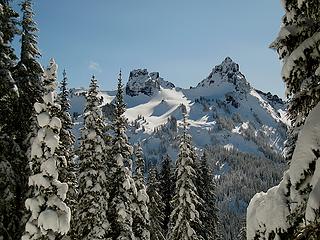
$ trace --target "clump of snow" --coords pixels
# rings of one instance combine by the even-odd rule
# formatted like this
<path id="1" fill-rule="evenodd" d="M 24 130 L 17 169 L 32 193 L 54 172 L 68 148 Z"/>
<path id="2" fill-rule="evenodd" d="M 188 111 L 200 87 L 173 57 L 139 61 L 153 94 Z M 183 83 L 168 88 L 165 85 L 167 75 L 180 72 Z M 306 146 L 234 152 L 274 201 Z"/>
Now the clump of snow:
<path id="1" fill-rule="evenodd" d="M 305 50 L 308 49 L 312 49 L 313 51 L 318 51 L 316 45 L 320 40 L 320 32 L 317 32 L 309 38 L 303 41 L 290 55 L 285 61 L 282 70 L 282 76 L 286 79 L 288 79 L 292 73 L 292 72 L 296 65 L 296 61 L 301 59 L 305 61 L 306 59 Z M 315 55 L 319 54 L 315 52 L 315 54 L 313 55 Z"/>
<path id="2" fill-rule="evenodd" d="M 36 103 L 34 107 L 37 113 L 37 123 L 38 131 L 32 142 L 30 159 L 34 174 L 30 176 L 28 184 L 32 187 L 31 197 L 25 201 L 26 208 L 31 211 L 31 216 L 26 225 L 26 231 L 22 239 L 27 240 L 43 238 L 43 235 L 46 235 L 48 239 L 56 239 L 56 236 L 61 234 L 63 235 L 67 233 L 70 227 L 70 219 L 71 215 L 70 208 L 64 202 L 68 188 L 68 184 L 58 181 L 59 173 L 58 165 L 62 166 L 66 158 L 61 158 L 57 155 L 56 150 L 59 146 L 59 135 L 61 127 L 61 120 L 54 115 L 56 108 L 60 109 L 60 105 L 55 103 L 55 82 L 57 67 L 54 60 L 50 60 L 50 69 L 47 69 L 45 76 L 45 88 L 47 92 L 43 98 L 43 103 Z"/>
<path id="3" fill-rule="evenodd" d="M 58 117 L 53 117 L 50 122 L 49 125 L 52 129 L 61 129 L 62 126 L 61 121 Z"/>
<path id="4" fill-rule="evenodd" d="M 48 125 L 50 121 L 50 116 L 48 112 L 41 112 L 41 113 L 37 115 L 37 120 L 40 127 L 44 127 Z"/>
<path id="5" fill-rule="evenodd" d="M 278 186 L 269 189 L 267 193 L 257 193 L 251 200 L 247 212 L 247 239 L 253 239 L 257 232 L 264 233 L 267 238 L 271 232 L 279 233 L 285 231 L 290 227 L 287 221 L 287 217 L 301 204 L 307 199 L 307 204 L 305 214 L 306 224 L 315 220 L 315 215 L 314 210 L 319 209 L 320 205 L 320 163 L 314 151 L 319 151 L 320 147 L 320 103 L 309 113 L 302 130 L 300 131 L 289 169 L 284 175 L 283 179 Z M 300 193 L 309 183 L 312 189 L 310 194 L 303 195 Z M 315 171 L 309 176 L 305 176 L 305 173 L 310 172 L 310 165 L 315 162 Z"/>
<path id="6" fill-rule="evenodd" d="M 39 113 L 45 110 L 46 110 L 46 105 L 38 102 L 37 101 L 34 105 L 34 110 L 35 108 L 36 113 Z"/>

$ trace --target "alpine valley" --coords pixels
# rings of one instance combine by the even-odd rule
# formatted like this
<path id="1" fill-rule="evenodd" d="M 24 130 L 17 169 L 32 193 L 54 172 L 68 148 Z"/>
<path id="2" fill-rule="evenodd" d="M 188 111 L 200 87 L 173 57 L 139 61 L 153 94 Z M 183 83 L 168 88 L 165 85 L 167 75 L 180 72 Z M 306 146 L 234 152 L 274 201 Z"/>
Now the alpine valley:
<path id="1" fill-rule="evenodd" d="M 218 204 L 222 239 L 239 239 L 246 234 L 244 230 L 246 209 L 250 200 L 256 192 L 265 191 L 279 182 L 286 165 L 282 157 L 287 128 L 289 123 L 286 117 L 286 103 L 277 96 L 255 89 L 246 79 L 245 75 L 240 72 L 239 65 L 228 57 L 219 65 L 215 66 L 206 78 L 199 82 L 197 86 L 185 90 L 162 78 L 158 72 L 150 72 L 146 69 L 137 69 L 130 72 L 129 78 L 124 90 L 127 109 L 125 115 L 128 120 L 128 133 L 129 141 L 133 144 L 141 143 L 144 152 L 147 168 L 153 165 L 158 165 L 163 157 L 168 154 L 172 159 L 176 159 L 178 152 L 178 135 L 183 118 L 183 113 L 187 113 L 190 133 L 196 150 L 200 152 L 206 148 L 210 156 L 210 163 L 216 179 Z M 78 139 L 83 122 L 83 112 L 85 104 L 86 89 L 71 89 L 71 113 L 75 123 L 73 131 Z M 116 91 L 100 91 L 102 109 L 106 119 L 112 120 L 114 109 L 113 101 L 116 95 Z"/>

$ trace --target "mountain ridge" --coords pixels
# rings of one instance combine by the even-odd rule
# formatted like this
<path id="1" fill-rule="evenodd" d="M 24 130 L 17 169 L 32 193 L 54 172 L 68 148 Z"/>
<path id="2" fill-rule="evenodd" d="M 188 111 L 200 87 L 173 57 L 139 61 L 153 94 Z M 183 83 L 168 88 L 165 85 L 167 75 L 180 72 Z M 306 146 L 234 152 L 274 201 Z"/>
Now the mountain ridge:
<path id="1" fill-rule="evenodd" d="M 206 78 L 199 82 L 197 86 L 186 89 L 180 88 L 160 77 L 158 72 L 149 73 L 147 69 L 138 69 L 131 71 L 128 82 L 125 87 L 125 94 L 124 98 L 127 105 L 127 110 L 125 114 L 129 122 L 129 137 L 132 143 L 142 142 L 148 156 L 154 155 L 152 159 L 158 158 L 167 151 L 174 158 L 176 154 L 175 144 L 165 143 L 161 152 L 157 147 L 162 140 L 161 131 L 165 132 L 172 128 L 172 120 L 176 126 L 169 139 L 174 141 L 182 119 L 182 111 L 186 111 L 188 115 L 189 129 L 194 141 L 195 146 L 200 149 L 208 146 L 217 144 L 225 147 L 256 154 L 269 155 L 273 152 L 280 153 L 283 149 L 286 132 L 286 127 L 289 123 L 285 115 L 285 103 L 278 96 L 263 92 L 252 87 L 240 70 L 239 65 L 228 56 L 222 63 L 214 67 Z M 81 126 L 81 115 L 85 102 L 84 96 L 85 90 L 74 90 L 71 99 L 71 113 L 81 114 L 75 126 Z M 116 91 L 101 91 L 102 104 L 106 117 L 112 117 L 112 104 Z"/>

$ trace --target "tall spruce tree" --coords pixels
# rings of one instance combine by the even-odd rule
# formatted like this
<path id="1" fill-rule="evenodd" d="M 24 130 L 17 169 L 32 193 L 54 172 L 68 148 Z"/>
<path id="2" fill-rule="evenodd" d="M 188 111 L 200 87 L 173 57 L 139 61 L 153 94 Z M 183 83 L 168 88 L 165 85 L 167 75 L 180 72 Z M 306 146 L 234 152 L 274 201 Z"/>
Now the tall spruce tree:
<path id="1" fill-rule="evenodd" d="M 13 103 L 17 100 L 18 94 L 18 90 L 14 79 L 12 73 L 16 64 L 17 57 L 16 56 L 12 44 L 13 39 L 18 32 L 17 25 L 17 20 L 18 14 L 14 11 L 6 0 L 1 0 L 0 3 L 0 80 L 1 78 L 0 85 L 0 133 L 5 134 L 3 133 L 10 134 L 15 133 L 12 119 L 15 114 L 13 110 Z"/>
<path id="2" fill-rule="evenodd" d="M 24 204 L 27 197 L 27 189 L 28 177 L 31 173 L 28 164 L 28 156 L 30 153 L 31 137 L 34 137 L 37 129 L 35 121 L 34 103 L 38 102 L 42 102 L 43 91 L 44 91 L 42 83 L 43 79 L 44 71 L 41 65 L 36 59 L 41 55 L 37 47 L 37 29 L 36 24 L 33 19 L 32 0 L 24 0 L 21 5 L 22 18 L 21 19 L 21 51 L 20 60 L 15 68 L 13 75 L 19 89 L 19 100 L 14 106 L 15 115 L 13 118 L 17 132 L 16 136 L 16 140 L 24 156 L 17 166 L 16 170 L 17 192 L 17 210 L 21 222 L 19 231 L 21 237 L 25 222 L 27 219 Z"/>
<path id="3" fill-rule="evenodd" d="M 320 6 L 318 0 L 307 0 L 303 1 L 289 0 L 283 0 L 282 2 L 286 12 L 282 20 L 282 26 L 278 38 L 271 44 L 271 48 L 276 49 L 279 55 L 279 58 L 283 60 L 282 77 L 286 86 L 286 95 L 289 101 L 288 108 L 288 113 L 292 124 L 286 144 L 286 158 L 289 162 L 295 149 L 295 144 L 299 132 L 303 125 L 306 118 L 311 110 L 316 106 L 320 99 L 320 91 L 319 82 L 320 70 L 319 66 L 320 62 L 320 55 L 318 48 L 320 41 L 319 23 L 320 15 Z"/>
<path id="4" fill-rule="evenodd" d="M 278 51 L 279 58 L 283 60 L 282 77 L 286 87 L 286 93 L 288 100 L 288 115 L 291 121 L 291 128 L 289 132 L 285 151 L 287 161 L 291 161 L 294 153 L 298 136 L 311 110 L 319 103 L 320 97 L 320 53 L 318 47 L 320 43 L 320 5 L 318 0 L 307 0 L 303 1 L 286 0 L 282 1 L 286 13 L 282 19 L 282 26 L 278 37 L 270 46 Z M 294 230 L 302 221 L 306 202 L 299 207 L 291 208 L 292 214 L 289 218 Z M 313 165 L 311 164 L 305 177 L 296 188 L 301 188 L 299 192 L 304 199 L 307 199 L 310 189 L 305 183 L 309 177 L 313 175 L 314 169 Z"/>
<path id="5" fill-rule="evenodd" d="M 22 157 L 22 153 L 19 146 L 16 141 L 16 122 L 13 120 L 15 116 L 14 107 L 17 103 L 19 94 L 16 84 L 13 78 L 12 73 L 16 64 L 16 56 L 12 44 L 13 39 L 17 33 L 17 19 L 18 15 L 11 7 L 8 0 L 0 0 L 0 191 L 2 195 L 0 198 L 0 239 L 17 239 L 22 236 L 18 234 L 21 225 L 19 224 L 21 216 L 17 207 L 19 196 L 16 195 L 19 188 L 18 182 L 16 180 L 17 174 L 16 170 L 20 163 Z"/>
<path id="6" fill-rule="evenodd" d="M 136 158 L 135 159 L 136 166 L 134 179 L 137 191 L 137 196 L 133 200 L 133 210 L 134 208 L 133 217 L 133 223 L 134 221 L 133 228 L 134 234 L 137 240 L 150 240 L 150 234 L 149 227 L 150 227 L 148 207 L 149 199 L 146 190 L 144 175 L 144 171 L 145 167 L 142 147 L 138 143 L 135 153 Z"/>
<path id="7" fill-rule="evenodd" d="M 34 15 L 32 7 L 32 0 L 24 0 L 21 5 L 22 16 L 21 27 L 21 51 L 20 60 L 16 68 L 14 75 L 17 80 L 18 87 L 20 90 L 19 104 L 16 110 L 19 117 L 18 121 L 20 126 L 18 138 L 25 151 L 29 146 L 29 142 L 26 140 L 30 131 L 31 122 L 33 111 L 33 106 L 35 102 L 41 101 L 42 91 L 43 91 L 42 86 L 43 69 L 41 65 L 36 59 L 41 56 L 37 46 L 37 36 L 36 34 L 38 30 L 36 24 L 33 19 Z"/>
<path id="8" fill-rule="evenodd" d="M 199 209 L 200 218 L 201 224 L 199 233 L 204 239 L 213 240 L 219 240 L 218 227 L 218 210 L 216 206 L 216 194 L 215 196 L 216 186 L 212 172 L 209 167 L 208 160 L 208 156 L 206 151 L 204 151 L 201 160 L 196 162 L 196 168 L 197 176 L 196 185 L 198 192 L 199 197 L 204 201 L 200 204 Z"/>
<path id="9" fill-rule="evenodd" d="M 149 201 L 148 205 L 150 220 L 150 239 L 155 240 L 165 240 L 166 233 L 163 229 L 163 224 L 165 216 L 164 211 L 165 213 L 165 205 L 159 193 L 159 187 L 160 183 L 158 179 L 157 178 L 157 171 L 156 167 L 151 167 L 149 171 L 148 183 L 147 188 L 147 193 L 149 197 Z"/>
<path id="10" fill-rule="evenodd" d="M 70 208 L 64 202 L 68 188 L 68 185 L 59 181 L 59 167 L 61 159 L 56 152 L 59 145 L 59 134 L 61 127 L 61 121 L 57 116 L 60 105 L 56 103 L 56 95 L 55 91 L 56 87 L 57 66 L 53 59 L 52 59 L 48 68 L 45 73 L 44 86 L 45 91 L 41 102 L 35 103 L 34 107 L 37 114 L 37 122 L 36 124 L 37 134 L 32 140 L 30 163 L 32 170 L 32 174 L 29 178 L 29 185 L 31 189 L 31 196 L 26 200 L 25 205 L 27 209 L 32 213 L 25 227 L 26 231 L 22 238 L 24 240 L 33 240 L 37 239 L 46 240 L 58 239 L 69 231 L 70 213 Z"/>
<path id="11" fill-rule="evenodd" d="M 175 189 L 175 183 L 173 165 L 172 160 L 169 155 L 165 155 L 162 159 L 161 164 L 161 168 L 159 176 L 160 184 L 159 188 L 159 192 L 163 201 L 165 205 L 164 212 L 164 217 L 162 227 L 163 225 L 163 230 L 164 232 L 168 232 L 168 228 L 170 217 L 170 215 L 172 211 L 171 201 L 173 197 Z"/>
<path id="12" fill-rule="evenodd" d="M 111 226 L 111 231 L 108 237 L 112 239 L 122 240 L 123 239 L 130 240 L 135 238 L 132 227 L 133 219 L 132 199 L 136 196 L 137 192 L 134 181 L 132 177 L 131 162 L 131 156 L 133 151 L 132 146 L 129 145 L 126 133 L 126 126 L 127 122 L 124 116 L 125 110 L 125 104 L 123 98 L 123 88 L 121 72 L 120 70 L 118 81 L 118 89 L 115 101 L 115 115 L 113 123 L 114 136 L 112 142 L 112 157 L 110 185 L 110 202 L 108 215 Z"/>
<path id="13" fill-rule="evenodd" d="M 197 208 L 203 200 L 199 197 L 195 183 L 196 173 L 193 167 L 195 162 L 192 158 L 193 153 L 192 152 L 191 136 L 187 132 L 187 123 L 185 114 L 184 113 L 183 130 L 180 138 L 179 155 L 176 164 L 176 168 L 175 172 L 176 178 L 175 194 L 172 201 L 173 205 L 173 210 L 170 217 L 168 237 L 169 240 L 179 240 L 177 239 L 194 240 L 203 239 L 195 229 L 199 229 L 200 222 L 199 215 Z"/>
<path id="14" fill-rule="evenodd" d="M 87 102 L 84 114 L 84 125 L 81 131 L 79 158 L 80 163 L 79 174 L 79 182 L 78 205 L 76 210 L 74 223 L 76 224 L 75 231 L 76 239 L 93 239 L 91 240 L 105 239 L 110 230 L 110 225 L 107 219 L 108 203 L 109 193 L 107 188 L 108 186 L 107 178 L 106 157 L 103 128 L 104 130 L 104 123 L 101 109 L 100 107 L 101 101 L 98 95 L 98 88 L 97 81 L 93 75 L 86 98 Z"/>
<path id="15" fill-rule="evenodd" d="M 281 75 L 286 86 L 286 93 L 288 100 L 288 115 L 291 121 L 291 125 L 286 146 L 286 157 L 290 164 L 288 171 L 284 173 L 283 178 L 279 185 L 269 190 L 265 196 L 254 196 L 250 203 L 247 213 L 247 238 L 254 239 L 262 238 L 275 239 L 294 239 L 300 228 L 314 220 L 314 215 L 319 209 L 318 201 L 315 197 L 319 191 L 317 183 L 319 179 L 316 166 L 319 160 L 319 141 L 317 134 L 319 126 L 320 75 L 320 54 L 319 50 L 320 38 L 320 6 L 318 0 L 282 0 L 282 4 L 285 9 L 285 14 L 282 20 L 282 27 L 276 40 L 271 44 L 271 48 L 276 49 L 283 62 L 283 66 Z M 268 214 L 278 214 L 275 224 L 266 222 Z M 267 207 L 273 201 L 277 201 L 275 208 Z M 264 222 L 260 221 L 261 215 L 265 218 Z M 303 235 L 296 239 L 304 239 Z M 311 203 L 317 203 L 316 207 Z M 264 204 L 257 204 L 258 201 Z"/>
<path id="16" fill-rule="evenodd" d="M 68 184 L 68 189 L 66 201 L 66 204 L 70 207 L 72 216 L 76 213 L 77 199 L 77 185 L 76 168 L 74 160 L 74 148 L 75 138 L 71 131 L 73 124 L 71 117 L 68 111 L 70 110 L 69 96 L 69 92 L 67 87 L 68 81 L 65 69 L 63 72 L 63 78 L 60 84 L 60 92 L 58 95 L 58 102 L 61 107 L 58 113 L 58 117 L 60 118 L 62 125 L 60 132 L 60 141 L 61 143 L 58 149 L 58 155 L 63 156 L 62 163 L 64 164 L 59 168 L 61 169 L 60 180 Z M 71 220 L 71 226 L 68 234 L 73 240 L 74 236 L 75 223 L 73 217 Z"/>

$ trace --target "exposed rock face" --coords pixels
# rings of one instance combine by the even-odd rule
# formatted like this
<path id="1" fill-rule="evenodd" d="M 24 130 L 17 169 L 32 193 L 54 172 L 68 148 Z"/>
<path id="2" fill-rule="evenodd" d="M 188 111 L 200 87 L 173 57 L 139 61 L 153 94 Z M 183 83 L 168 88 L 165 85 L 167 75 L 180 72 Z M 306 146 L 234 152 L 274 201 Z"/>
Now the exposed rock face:
<path id="1" fill-rule="evenodd" d="M 282 105 L 285 104 L 283 100 L 279 97 L 276 95 L 274 95 L 269 92 L 266 93 L 260 90 L 256 90 L 258 89 L 255 90 L 261 95 L 265 97 L 272 106 L 274 106 L 278 104 Z"/>
<path id="2" fill-rule="evenodd" d="M 219 65 L 215 66 L 212 71 L 207 78 L 201 81 L 197 86 L 198 87 L 213 87 L 223 82 L 227 82 L 231 83 L 235 85 L 235 90 L 243 94 L 249 93 L 250 89 L 250 85 L 247 81 L 244 75 L 240 72 L 239 67 L 239 65 L 233 61 L 230 57 L 226 57 L 224 61 Z"/>
<path id="3" fill-rule="evenodd" d="M 168 88 L 171 89 L 175 87 L 173 83 L 166 81 L 162 78 L 160 77 L 159 72 L 154 72 L 148 73 L 147 69 L 138 69 L 130 72 L 129 78 L 128 82 L 126 86 L 126 94 L 130 96 L 136 96 L 140 94 L 140 93 L 144 94 L 148 96 L 151 96 L 156 92 L 160 90 L 160 87 L 164 88 Z"/>

